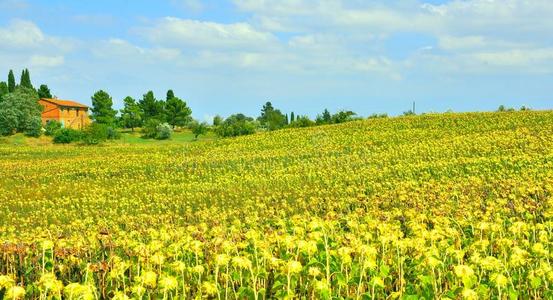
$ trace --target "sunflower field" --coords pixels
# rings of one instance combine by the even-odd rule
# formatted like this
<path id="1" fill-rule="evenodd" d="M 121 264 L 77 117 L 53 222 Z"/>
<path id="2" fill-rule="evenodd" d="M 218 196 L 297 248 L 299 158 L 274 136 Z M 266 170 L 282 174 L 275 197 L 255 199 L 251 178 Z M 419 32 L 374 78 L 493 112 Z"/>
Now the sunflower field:
<path id="1" fill-rule="evenodd" d="M 0 146 L 0 299 L 18 299 L 553 299 L 553 112 L 508 112 L 444 114 L 365 120 L 338 125 L 276 131 L 244 137 L 183 144 L 79 146 Z"/>

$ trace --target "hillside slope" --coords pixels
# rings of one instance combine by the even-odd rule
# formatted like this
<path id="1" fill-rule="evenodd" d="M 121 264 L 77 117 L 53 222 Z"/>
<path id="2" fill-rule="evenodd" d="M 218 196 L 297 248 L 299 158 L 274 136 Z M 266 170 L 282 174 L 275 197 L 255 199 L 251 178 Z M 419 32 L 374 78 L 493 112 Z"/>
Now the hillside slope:
<path id="1" fill-rule="evenodd" d="M 156 297 L 174 295 L 255 298 L 294 296 L 319 297 L 383 297 L 415 294 L 427 297 L 459 297 L 464 294 L 482 298 L 510 294 L 522 297 L 552 297 L 553 271 L 550 263 L 553 237 L 553 112 L 519 112 L 430 115 L 415 117 L 367 120 L 338 125 L 286 130 L 232 139 L 182 145 L 115 145 L 104 147 L 11 147 L 0 145 L 0 201 L 3 205 L 0 228 L 0 273 L 15 277 L 15 282 L 29 287 L 27 296 L 37 297 L 44 292 L 43 274 L 53 273 L 60 282 L 60 293 L 72 292 L 68 284 L 78 282 L 82 291 L 100 297 L 147 294 Z"/>

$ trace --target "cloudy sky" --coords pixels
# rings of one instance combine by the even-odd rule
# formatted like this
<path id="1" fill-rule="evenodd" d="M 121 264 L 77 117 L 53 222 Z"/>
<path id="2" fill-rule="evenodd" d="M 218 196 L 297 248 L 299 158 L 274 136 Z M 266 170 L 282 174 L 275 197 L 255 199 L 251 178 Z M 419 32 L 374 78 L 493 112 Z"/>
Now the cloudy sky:
<path id="1" fill-rule="evenodd" d="M 21 68 L 29 67 L 34 84 L 47 83 L 55 95 L 89 104 L 93 92 L 102 88 L 112 95 L 118 109 L 127 94 L 139 99 L 149 89 L 161 98 L 170 87 L 193 108 L 195 118 L 203 119 L 216 114 L 228 115 L 237 112 L 258 115 L 261 104 L 268 100 L 284 111 L 313 116 L 325 108 L 332 110 L 349 109 L 364 115 L 379 112 L 398 114 L 409 109 L 415 100 L 419 111 L 463 111 L 492 110 L 501 104 L 519 107 L 525 105 L 538 109 L 553 108 L 553 0 L 197 0 L 97 0 L 93 1 L 33 0 L 0 0 L 0 74 L 6 74 L 10 68 L 19 73 Z"/>

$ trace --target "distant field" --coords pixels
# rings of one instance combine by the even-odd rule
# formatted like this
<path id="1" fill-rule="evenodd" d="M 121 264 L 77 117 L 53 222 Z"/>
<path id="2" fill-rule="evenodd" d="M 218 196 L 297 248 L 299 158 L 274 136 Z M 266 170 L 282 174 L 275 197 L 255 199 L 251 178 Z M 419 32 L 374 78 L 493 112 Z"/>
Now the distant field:
<path id="1" fill-rule="evenodd" d="M 196 142 L 195 138 L 191 131 L 187 129 L 185 129 L 174 132 L 171 139 L 159 141 L 158 140 L 142 138 L 138 129 L 134 133 L 129 130 L 123 130 L 121 136 L 121 140 L 112 141 L 108 141 L 107 144 L 166 144 L 188 142 Z M 16 135 L 5 137 L 0 136 L 0 145 L 35 146 L 52 144 L 52 138 L 46 136 L 42 136 L 39 138 L 30 138 L 21 133 L 16 134 Z M 203 135 L 198 138 L 198 141 L 205 140 L 212 140 L 217 138 L 213 132 L 211 132 L 206 135 Z"/>
<path id="2" fill-rule="evenodd" d="M 18 136 L 0 146 L 0 297 L 16 284 L 24 287 L 28 298 L 64 296 L 69 299 L 119 298 L 208 298 L 265 299 L 269 298 L 446 299 L 553 298 L 553 112 L 517 112 L 432 115 L 358 121 L 339 125 L 277 131 L 238 138 L 182 143 L 193 139 L 189 133 L 176 134 L 172 142 L 153 143 L 126 133 L 122 140 L 99 147 L 40 147 L 22 142 L 16 147 Z"/>

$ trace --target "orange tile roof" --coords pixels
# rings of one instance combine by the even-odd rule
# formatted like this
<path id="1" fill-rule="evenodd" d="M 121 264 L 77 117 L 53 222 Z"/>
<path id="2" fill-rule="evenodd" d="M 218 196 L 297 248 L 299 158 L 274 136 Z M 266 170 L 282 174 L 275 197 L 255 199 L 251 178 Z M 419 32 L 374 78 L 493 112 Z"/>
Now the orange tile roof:
<path id="1" fill-rule="evenodd" d="M 59 106 L 71 107 L 75 107 L 88 108 L 88 106 L 78 103 L 74 101 L 69 100 L 51 99 L 41 98 L 41 100 L 47 101 L 51 103 L 55 104 Z"/>

